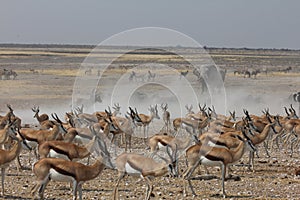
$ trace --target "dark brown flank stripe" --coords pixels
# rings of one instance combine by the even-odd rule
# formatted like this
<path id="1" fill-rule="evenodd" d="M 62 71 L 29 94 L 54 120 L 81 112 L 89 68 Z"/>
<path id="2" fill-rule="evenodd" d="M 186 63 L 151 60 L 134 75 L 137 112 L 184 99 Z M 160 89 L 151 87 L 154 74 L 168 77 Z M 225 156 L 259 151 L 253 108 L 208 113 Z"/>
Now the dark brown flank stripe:
<path id="1" fill-rule="evenodd" d="M 158 139 L 158 142 L 162 144 L 163 146 L 167 146 L 168 144 L 161 139 Z"/>
<path id="2" fill-rule="evenodd" d="M 217 140 L 215 144 L 217 145 L 224 146 L 226 147 L 226 144 L 222 142 L 218 141 Z"/>
<path id="3" fill-rule="evenodd" d="M 62 154 L 68 156 L 68 157 L 71 161 L 71 158 L 70 158 L 68 153 L 65 151 L 61 149 L 56 147 L 57 146 L 51 145 L 50 145 L 52 150 L 53 150 L 57 153 Z"/>
<path id="4" fill-rule="evenodd" d="M 26 140 L 31 141 L 37 142 L 39 141 L 35 138 L 26 137 L 23 135 L 22 135 Z"/>
<path id="5" fill-rule="evenodd" d="M 214 161 L 220 161 L 224 162 L 224 158 L 215 156 L 214 155 L 210 155 L 209 152 L 208 150 L 206 153 L 207 154 L 203 156 L 209 160 Z"/>
<path id="6" fill-rule="evenodd" d="M 134 165 L 131 161 L 128 160 L 127 162 L 130 166 L 132 168 L 136 170 L 141 172 L 143 170 L 135 166 Z"/>
<path id="7" fill-rule="evenodd" d="M 62 169 L 56 166 L 51 164 L 50 167 L 52 168 L 59 173 L 64 175 L 74 177 L 72 178 L 76 179 L 76 175 Z M 51 176 L 50 177 L 51 179 Z"/>

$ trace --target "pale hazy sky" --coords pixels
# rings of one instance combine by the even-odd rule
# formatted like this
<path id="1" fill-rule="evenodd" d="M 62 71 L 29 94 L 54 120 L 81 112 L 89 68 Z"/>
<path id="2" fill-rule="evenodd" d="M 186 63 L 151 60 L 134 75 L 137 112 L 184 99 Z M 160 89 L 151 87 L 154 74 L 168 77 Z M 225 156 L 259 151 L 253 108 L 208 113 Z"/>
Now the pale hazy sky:
<path id="1" fill-rule="evenodd" d="M 300 49 L 300 1 L 294 0 L 200 0 L 195 1 L 181 0 L 122 0 L 118 1 L 110 0 L 105 1 L 101 0 L 18 0 L 0 0 L 0 43 L 44 43 L 67 44 L 97 44 L 114 34 L 133 28 L 154 26 L 173 29 L 188 35 L 203 45 L 218 47 L 278 48 Z"/>

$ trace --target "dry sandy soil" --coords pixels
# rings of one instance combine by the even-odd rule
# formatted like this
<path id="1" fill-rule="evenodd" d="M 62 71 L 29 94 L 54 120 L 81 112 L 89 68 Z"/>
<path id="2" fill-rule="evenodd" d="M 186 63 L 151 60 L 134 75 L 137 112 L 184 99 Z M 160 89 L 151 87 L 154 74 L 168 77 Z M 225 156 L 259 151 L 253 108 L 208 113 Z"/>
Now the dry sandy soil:
<path id="1" fill-rule="evenodd" d="M 7 111 L 6 104 L 11 104 L 15 110 L 15 114 L 22 118 L 23 124 L 30 123 L 36 123 L 31 110 L 32 105 L 39 105 L 42 112 L 50 113 L 57 112 L 62 119 L 64 113 L 70 110 L 74 82 L 81 63 L 90 51 L 92 47 L 74 46 L 11 46 L 7 45 L 0 48 L 0 67 L 15 70 L 18 74 L 17 80 L 0 80 L 1 87 L 0 110 L 3 114 Z M 229 49 L 207 49 L 212 57 L 219 66 L 227 70 L 225 85 L 228 100 L 227 105 L 229 110 L 236 110 L 238 114 L 242 115 L 242 108 L 247 108 L 250 112 L 259 114 L 263 108 L 269 107 L 272 114 L 284 114 L 283 106 L 288 106 L 291 102 L 287 99 L 290 94 L 300 89 L 300 51 L 268 50 Z M 260 158 L 255 159 L 255 172 L 249 172 L 245 166 L 233 166 L 233 173 L 242 179 L 238 181 L 232 180 L 226 181 L 225 186 L 229 198 L 234 199 L 300 199 L 300 178 L 294 175 L 295 169 L 300 167 L 299 148 L 291 158 L 285 148 L 273 150 L 271 158 L 266 157 L 264 150 L 260 146 L 259 151 Z M 22 152 L 22 163 L 27 168 L 19 172 L 16 169 L 15 164 L 11 164 L 7 172 L 5 183 L 6 195 L 0 198 L 9 199 L 31 199 L 30 190 L 33 185 L 35 178 L 31 170 L 31 166 L 28 162 L 28 157 L 32 155 L 27 152 Z M 98 178 L 83 184 L 83 199 L 111 199 L 112 191 L 118 172 L 106 168 Z M 192 199 L 192 195 L 183 197 L 183 180 L 179 178 L 171 178 L 165 176 L 154 179 L 154 190 L 151 199 Z M 145 182 L 135 178 L 127 177 L 120 183 L 120 199 L 142 199 L 146 189 Z M 199 199 L 220 199 L 221 180 L 217 178 L 210 180 L 192 180 Z M 68 184 L 64 183 L 50 182 L 46 189 L 45 194 L 46 199 L 71 199 L 72 195 Z M 148 56 L 143 54 L 130 59 L 121 59 L 112 64 L 112 68 L 106 73 L 108 83 L 112 77 L 117 77 L 125 70 L 118 67 L 133 65 L 140 61 L 144 62 Z M 243 78 L 243 76 L 234 76 L 233 71 L 247 68 L 269 69 L 268 75 L 262 74 L 258 75 L 256 79 Z M 172 66 L 180 71 L 187 69 L 185 63 L 173 62 L 172 58 L 162 59 L 164 63 L 171 62 Z M 98 54 L 109 58 L 114 52 L 122 52 L 124 49 L 108 48 Z M 145 152 L 145 147 L 139 139 L 134 139 L 133 150 L 139 152 Z M 104 98 L 102 103 L 96 103 L 101 108 L 105 108 L 109 101 L 105 99 L 105 92 L 101 92 Z M 220 177 L 220 168 L 212 168 L 210 173 Z M 151 127 L 150 132 L 155 133 L 157 125 L 162 123 L 157 120 Z M 97 77 L 97 68 L 92 68 L 91 79 Z M 183 156 L 180 160 L 180 172 L 185 169 Z M 278 70 L 292 66 L 292 71 L 284 73 Z M 248 154 L 244 154 L 241 164 L 247 162 Z M 139 105 L 141 110 L 149 102 L 145 101 Z M 180 49 L 184 52 L 193 53 L 191 49 Z M 192 73 L 187 74 L 195 84 Z M 151 95 L 155 94 L 156 88 L 151 88 Z M 171 114 L 176 112 L 171 104 Z M 141 93 L 146 93 L 144 88 Z M 195 172 L 195 177 L 200 177 Z M 161 90 L 157 89 L 159 95 Z M 125 108 L 121 111 L 125 113 Z M 154 96 L 145 96 L 151 98 Z M 176 117 L 174 113 L 172 118 Z"/>

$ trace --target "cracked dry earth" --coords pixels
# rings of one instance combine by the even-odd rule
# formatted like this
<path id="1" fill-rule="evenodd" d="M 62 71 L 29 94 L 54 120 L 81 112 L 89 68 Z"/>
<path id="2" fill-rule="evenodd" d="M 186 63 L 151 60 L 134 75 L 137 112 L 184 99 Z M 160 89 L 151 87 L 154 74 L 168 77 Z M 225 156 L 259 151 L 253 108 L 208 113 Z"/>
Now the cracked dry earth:
<path id="1" fill-rule="evenodd" d="M 255 157 L 255 172 L 251 172 L 243 164 L 248 162 L 248 153 L 245 154 L 237 166 L 232 167 L 233 178 L 231 178 L 225 182 L 226 191 L 229 199 L 300 199 L 300 177 L 295 175 L 295 168 L 299 167 L 300 161 L 299 156 L 299 152 L 295 153 L 292 159 L 284 149 L 278 150 L 277 149 L 272 152 L 272 158 L 267 158 L 264 154 L 264 149 L 260 146 L 259 151 L 260 158 Z M 199 172 L 195 169 L 192 182 L 197 195 L 194 198 L 189 190 L 186 197 L 183 192 L 183 185 L 187 183 L 180 178 L 173 178 L 168 175 L 153 179 L 154 189 L 150 199 L 221 199 L 221 188 L 220 171 L 219 167 L 210 167 L 209 170 L 212 175 L 212 179 L 206 180 L 205 172 L 202 166 Z M 18 172 L 13 162 L 7 171 L 5 183 L 5 195 L 0 199 L 31 199 L 30 191 L 35 179 L 35 177 L 31 171 L 31 165 L 27 159 L 32 156 L 29 152 L 22 152 L 21 161 L 26 169 Z M 83 199 L 112 199 L 112 192 L 117 176 L 117 170 L 105 169 L 100 176 L 93 180 L 83 184 Z M 142 199 L 145 197 L 146 185 L 145 181 L 137 177 L 126 176 L 121 182 L 119 188 L 120 199 Z M 45 191 L 45 199 L 51 200 L 58 199 L 72 199 L 72 193 L 70 189 L 70 185 L 67 183 L 54 182 L 50 181 Z M 185 168 L 184 155 L 180 157 L 179 168 L 180 174 Z M 135 152 L 143 152 L 145 148 L 141 145 L 137 145 L 133 147 Z M 142 144 L 142 141 L 135 138 L 133 144 Z"/>

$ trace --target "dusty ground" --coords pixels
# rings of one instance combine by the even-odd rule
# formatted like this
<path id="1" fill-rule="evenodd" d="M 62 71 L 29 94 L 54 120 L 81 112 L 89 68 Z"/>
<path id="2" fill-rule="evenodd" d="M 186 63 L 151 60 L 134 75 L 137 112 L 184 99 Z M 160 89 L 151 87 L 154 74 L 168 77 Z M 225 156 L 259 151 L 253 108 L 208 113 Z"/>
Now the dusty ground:
<path id="1" fill-rule="evenodd" d="M 11 104 L 15 110 L 15 113 L 23 119 L 23 123 L 35 123 L 31 109 L 32 105 L 39 105 L 42 112 L 58 112 L 62 118 L 63 113 L 70 110 L 74 81 L 81 63 L 91 47 L 74 47 L 70 48 L 54 47 L 25 48 L 21 47 L 1 47 L 0 52 L 0 67 L 15 70 L 18 74 L 17 80 L 0 80 L 0 90 L 1 94 L 0 101 L 0 110 L 3 114 L 7 111 L 6 104 Z M 217 64 L 229 70 L 225 82 L 227 91 L 229 111 L 235 109 L 241 115 L 241 108 L 247 108 L 252 112 L 259 114 L 261 109 L 269 106 L 271 113 L 283 114 L 283 107 L 288 105 L 287 97 L 291 93 L 300 89 L 300 72 L 299 51 L 293 51 L 223 50 L 214 49 L 210 51 Z M 233 199 L 300 199 L 300 179 L 294 175 L 295 168 L 300 167 L 300 159 L 298 150 L 291 159 L 285 149 L 276 150 L 271 152 L 272 158 L 266 158 L 263 148 L 259 148 L 260 158 L 255 160 L 255 172 L 249 172 L 245 166 L 237 166 L 233 167 L 235 175 L 240 176 L 241 181 L 227 180 L 225 185 L 228 196 Z M 8 169 L 5 182 L 6 194 L 3 199 L 31 199 L 29 192 L 35 179 L 31 171 L 31 166 L 28 162 L 28 152 L 22 152 L 22 162 L 28 168 L 20 172 L 17 171 L 14 164 Z M 97 178 L 83 185 L 83 199 L 111 199 L 115 179 L 118 172 L 107 169 Z M 192 199 L 192 196 L 183 197 L 183 181 L 179 178 L 169 178 L 166 176 L 154 179 L 153 199 Z M 120 199 L 142 199 L 146 189 L 145 182 L 128 176 L 120 185 Z M 221 182 L 218 178 L 211 180 L 192 180 L 199 199 L 209 199 L 220 198 Z M 272 72 L 267 75 L 259 75 L 255 80 L 233 75 L 233 71 L 238 68 L 243 68 L 248 65 L 258 68 L 262 66 L 274 71 L 292 65 L 293 69 L 290 73 Z M 71 199 L 72 197 L 68 184 L 50 182 L 45 193 L 47 199 Z M 140 144 L 141 140 L 135 139 L 134 151 L 144 152 L 145 147 Z M 113 68 L 109 73 L 118 75 L 122 71 L 117 68 Z M 180 171 L 185 169 L 184 159 L 180 159 Z M 211 173 L 220 176 L 219 168 L 213 168 Z M 109 57 L 113 50 L 109 49 L 104 56 Z M 247 153 L 243 158 L 242 163 L 247 162 Z M 92 76 L 96 76 L 96 69 L 92 69 Z M 157 121 L 150 130 L 156 130 Z M 181 65 L 175 66 L 180 70 L 184 70 Z M 116 63 L 116 67 L 122 64 Z M 192 77 L 192 73 L 187 76 Z M 195 174 L 196 178 L 200 176 Z"/>

